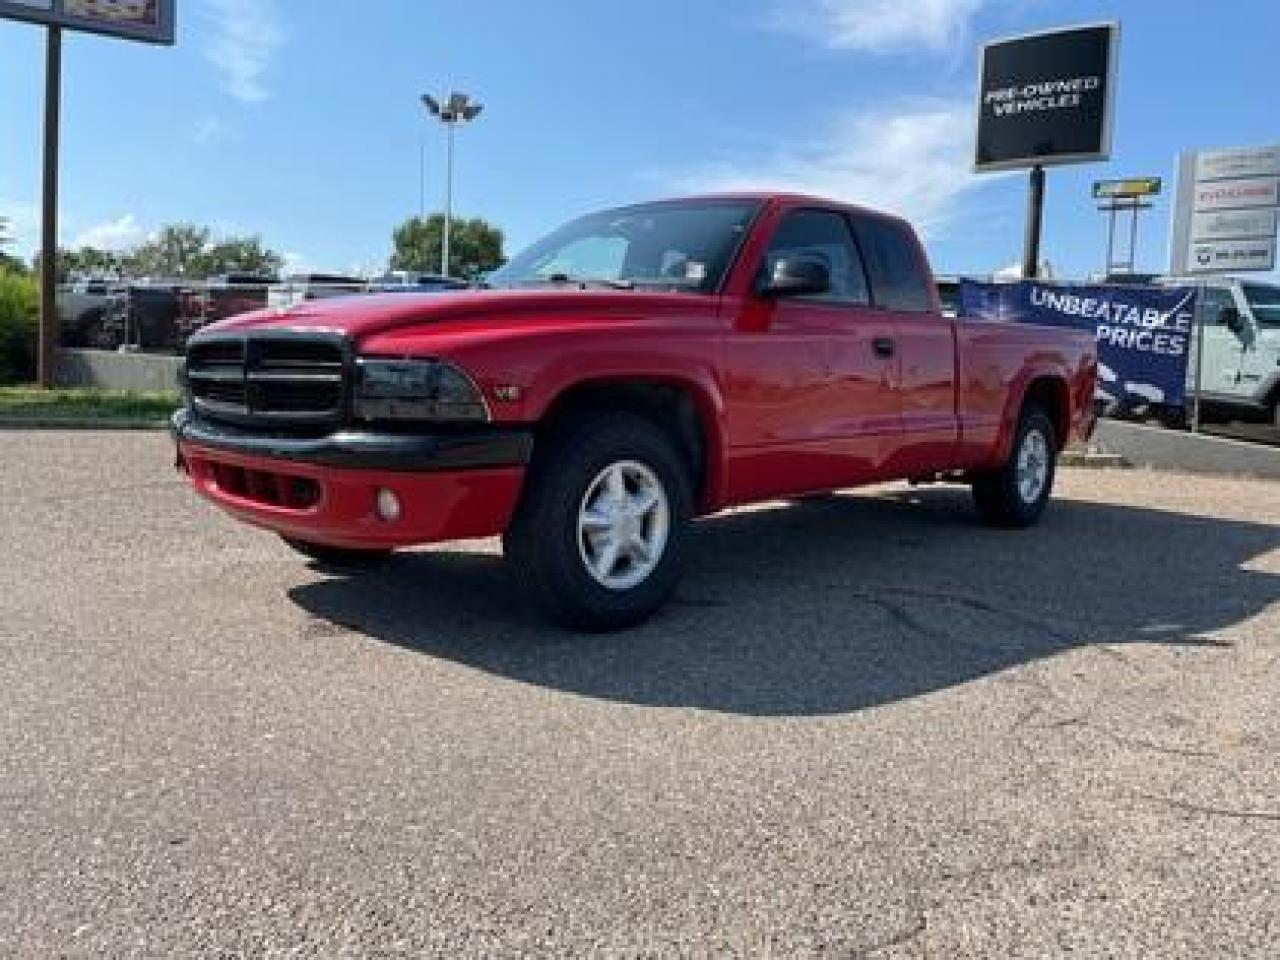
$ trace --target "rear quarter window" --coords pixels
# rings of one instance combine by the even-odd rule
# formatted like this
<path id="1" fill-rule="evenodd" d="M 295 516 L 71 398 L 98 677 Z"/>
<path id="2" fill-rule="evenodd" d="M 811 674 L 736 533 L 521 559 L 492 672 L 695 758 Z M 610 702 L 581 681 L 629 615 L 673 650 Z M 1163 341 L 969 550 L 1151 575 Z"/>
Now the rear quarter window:
<path id="1" fill-rule="evenodd" d="M 925 313 L 933 308 L 924 266 L 915 243 L 900 226 L 891 221 L 869 218 L 854 218 L 855 232 L 864 255 L 871 282 L 874 304 L 893 310 Z"/>

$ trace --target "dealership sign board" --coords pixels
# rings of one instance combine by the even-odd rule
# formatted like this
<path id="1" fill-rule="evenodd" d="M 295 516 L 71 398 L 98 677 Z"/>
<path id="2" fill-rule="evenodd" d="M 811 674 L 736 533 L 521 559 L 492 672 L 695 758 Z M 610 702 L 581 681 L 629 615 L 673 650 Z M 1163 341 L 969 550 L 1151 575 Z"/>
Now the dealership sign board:
<path id="1" fill-rule="evenodd" d="M 1119 24 L 1110 23 L 1067 28 L 991 42 L 984 46 L 981 57 L 975 170 L 983 171 L 1109 159 L 1119 38 Z"/>
<path id="2" fill-rule="evenodd" d="M 1195 212 L 1259 208 L 1270 209 L 1280 204 L 1280 177 L 1256 177 L 1256 178 L 1228 180 L 1197 184 L 1194 191 Z"/>
<path id="3" fill-rule="evenodd" d="M 1170 245 L 1170 272 L 1176 275 L 1224 273 L 1273 270 L 1276 266 L 1277 228 L 1280 217 L 1280 145 L 1184 153 L 1179 159 L 1177 192 Z"/>
<path id="4" fill-rule="evenodd" d="M 1277 209 L 1233 210 L 1195 213 L 1192 217 L 1191 236 L 1192 241 L 1228 240 L 1243 237 L 1256 237 L 1267 238 L 1276 236 L 1278 215 Z"/>
<path id="5" fill-rule="evenodd" d="M 173 44 L 175 35 L 175 0 L 0 0 L 0 18 L 13 19 L 159 44 Z"/>
<path id="6" fill-rule="evenodd" d="M 1230 239 L 1193 243 L 1189 260 L 1189 273 L 1227 273 L 1243 271 L 1271 271 L 1276 265 L 1276 237 L 1246 240 Z"/>
<path id="7" fill-rule="evenodd" d="M 1196 167 L 1196 181 L 1207 181 L 1249 177 L 1280 176 L 1280 146 L 1208 151 L 1197 154 Z"/>

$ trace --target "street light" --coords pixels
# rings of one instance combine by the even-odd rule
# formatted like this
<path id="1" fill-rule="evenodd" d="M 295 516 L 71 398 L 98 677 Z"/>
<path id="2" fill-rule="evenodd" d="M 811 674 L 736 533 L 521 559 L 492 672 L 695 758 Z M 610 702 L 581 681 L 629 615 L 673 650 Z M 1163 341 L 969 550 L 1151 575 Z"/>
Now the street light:
<path id="1" fill-rule="evenodd" d="M 453 189 L 454 149 L 454 130 L 460 124 L 473 121 L 482 113 L 483 105 L 473 101 L 467 93 L 453 92 L 443 104 L 430 95 L 422 94 L 421 101 L 430 115 L 438 118 L 446 125 L 448 138 L 446 196 L 442 243 L 442 257 L 441 274 L 449 277 L 449 268 Z"/>

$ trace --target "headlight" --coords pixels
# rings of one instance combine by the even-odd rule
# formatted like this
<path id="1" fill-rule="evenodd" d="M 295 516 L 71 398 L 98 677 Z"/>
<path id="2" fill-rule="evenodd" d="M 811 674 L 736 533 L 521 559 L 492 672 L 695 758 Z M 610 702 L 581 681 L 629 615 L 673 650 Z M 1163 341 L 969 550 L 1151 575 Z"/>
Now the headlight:
<path id="1" fill-rule="evenodd" d="M 447 362 L 432 360 L 388 360 L 360 359 L 358 365 L 355 411 L 357 418 L 368 421 L 386 420 L 448 422 L 489 421 L 489 412 L 483 397 L 469 376 Z"/>

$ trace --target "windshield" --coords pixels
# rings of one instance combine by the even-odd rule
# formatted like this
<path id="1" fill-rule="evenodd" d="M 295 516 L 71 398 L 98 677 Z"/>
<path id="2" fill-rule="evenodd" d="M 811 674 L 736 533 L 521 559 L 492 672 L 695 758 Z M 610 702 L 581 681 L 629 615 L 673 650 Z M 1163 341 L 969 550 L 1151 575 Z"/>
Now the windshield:
<path id="1" fill-rule="evenodd" d="M 1248 302 L 1256 322 L 1263 327 L 1280 328 L 1280 287 L 1245 284 L 1243 289 L 1245 297 Z"/>
<path id="2" fill-rule="evenodd" d="M 728 266 L 758 207 L 756 202 L 729 200 L 702 200 L 645 204 L 588 215 L 570 223 L 533 245 L 489 278 L 490 286 L 507 287 L 537 284 L 599 283 L 620 286 L 641 285 L 694 293 L 713 293 L 718 290 Z"/>

